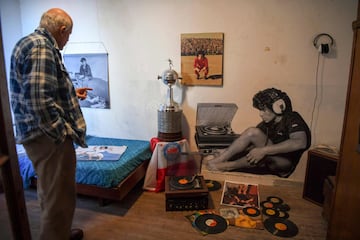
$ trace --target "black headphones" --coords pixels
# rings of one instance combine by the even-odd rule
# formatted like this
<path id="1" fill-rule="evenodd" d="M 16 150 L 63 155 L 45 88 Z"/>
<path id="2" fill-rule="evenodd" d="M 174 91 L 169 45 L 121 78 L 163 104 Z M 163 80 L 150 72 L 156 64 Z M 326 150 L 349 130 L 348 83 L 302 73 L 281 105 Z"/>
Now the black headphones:
<path id="1" fill-rule="evenodd" d="M 284 114 L 284 112 L 288 111 L 292 111 L 291 101 L 290 100 L 286 93 L 274 88 L 269 88 L 259 92 L 254 96 L 253 101 L 253 106 L 259 109 L 261 109 L 266 106 L 267 107 L 271 109 L 275 114 L 280 115 Z"/>
<path id="2" fill-rule="evenodd" d="M 331 35 L 330 35 L 326 33 L 321 33 L 314 37 L 313 43 L 314 47 L 322 54 L 327 54 L 331 51 L 330 50 L 334 43 L 334 40 Z M 328 40 L 324 42 L 319 42 L 319 40 L 322 38 L 326 38 Z"/>
<path id="3" fill-rule="evenodd" d="M 278 115 L 282 115 L 285 112 L 286 108 L 286 104 L 284 100 L 282 94 L 283 96 L 282 92 L 274 91 L 268 93 L 272 100 L 273 100 L 272 109 L 273 112 Z"/>

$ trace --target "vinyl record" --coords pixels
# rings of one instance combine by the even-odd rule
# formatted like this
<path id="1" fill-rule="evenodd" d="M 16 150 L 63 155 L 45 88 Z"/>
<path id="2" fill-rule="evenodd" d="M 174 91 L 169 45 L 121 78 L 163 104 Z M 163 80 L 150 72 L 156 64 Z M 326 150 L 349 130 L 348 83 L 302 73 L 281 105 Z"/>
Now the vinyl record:
<path id="1" fill-rule="evenodd" d="M 192 189 L 194 184 L 194 177 L 192 176 L 172 176 L 169 183 L 171 187 L 182 190 L 185 189 Z"/>
<path id="2" fill-rule="evenodd" d="M 285 219 L 289 218 L 289 214 L 285 211 L 278 210 L 280 211 L 278 211 L 279 213 L 278 217 L 284 219 Z"/>
<path id="3" fill-rule="evenodd" d="M 264 221 L 264 225 L 265 229 L 271 233 L 276 236 L 283 237 L 293 237 L 298 234 L 298 228 L 295 223 L 287 219 L 277 218 L 269 218 Z"/>
<path id="4" fill-rule="evenodd" d="M 223 126 L 204 126 L 203 129 L 204 129 L 204 133 L 207 135 L 223 135 L 227 133 L 227 129 Z"/>
<path id="5" fill-rule="evenodd" d="M 195 225 L 199 230 L 209 234 L 215 234 L 220 233 L 226 230 L 227 228 L 227 223 L 226 219 L 221 216 L 214 214 L 204 214 L 197 217 L 194 222 Z"/>
<path id="6" fill-rule="evenodd" d="M 271 202 L 277 205 L 280 204 L 284 203 L 282 202 L 284 201 L 280 198 L 276 196 L 269 196 L 268 198 L 267 196 L 267 201 Z"/>
<path id="7" fill-rule="evenodd" d="M 262 213 L 267 216 L 270 217 L 278 217 L 280 213 L 279 212 L 277 209 L 273 208 L 264 208 L 263 210 L 262 208 Z"/>
<path id="8" fill-rule="evenodd" d="M 281 211 L 286 211 L 284 212 L 290 211 L 290 206 L 288 204 L 284 203 L 278 205 L 275 207 Z"/>
<path id="9" fill-rule="evenodd" d="M 260 203 L 261 207 L 266 208 L 275 208 L 275 207 L 274 203 L 273 203 L 269 201 L 263 201 Z"/>
<path id="10" fill-rule="evenodd" d="M 213 180 L 205 180 L 206 186 L 207 186 L 209 191 L 215 191 L 220 189 L 221 188 L 221 184 L 217 181 Z"/>
<path id="11" fill-rule="evenodd" d="M 245 214 L 249 216 L 254 217 L 261 215 L 260 214 L 260 210 L 258 208 L 252 207 L 247 207 L 243 208 L 244 215 Z"/>

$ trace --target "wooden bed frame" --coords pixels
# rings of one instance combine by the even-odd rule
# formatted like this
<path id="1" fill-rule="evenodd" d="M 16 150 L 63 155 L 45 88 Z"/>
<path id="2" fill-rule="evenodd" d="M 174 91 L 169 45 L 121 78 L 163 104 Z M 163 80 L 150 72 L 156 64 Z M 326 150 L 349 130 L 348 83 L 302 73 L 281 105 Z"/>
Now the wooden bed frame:
<path id="1" fill-rule="evenodd" d="M 145 177 L 146 172 L 150 159 L 143 162 L 132 172 L 121 182 L 114 188 L 105 188 L 94 185 L 81 184 L 77 183 L 77 194 L 81 195 L 94 197 L 98 198 L 100 205 L 106 205 L 109 200 L 121 201 L 135 186 L 137 184 Z M 31 184 L 32 187 L 36 187 L 36 179 L 32 177 Z"/>

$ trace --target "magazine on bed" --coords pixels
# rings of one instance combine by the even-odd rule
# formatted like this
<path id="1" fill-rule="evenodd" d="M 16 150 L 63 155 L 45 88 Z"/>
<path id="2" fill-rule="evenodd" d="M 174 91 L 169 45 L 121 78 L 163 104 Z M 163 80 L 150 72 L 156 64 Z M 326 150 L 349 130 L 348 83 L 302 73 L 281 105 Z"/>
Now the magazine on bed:
<path id="1" fill-rule="evenodd" d="M 76 154 L 77 160 L 84 161 L 115 161 L 119 160 L 122 154 L 126 151 L 127 147 L 128 146 L 118 146 L 98 145 L 90 145 L 86 148 L 78 147 L 76 149 Z"/>
<path id="2" fill-rule="evenodd" d="M 260 210 L 259 193 L 259 189 L 257 184 L 253 184 L 243 183 L 237 182 L 225 181 L 223 188 L 223 191 L 221 199 L 221 204 L 222 206 L 219 210 L 221 216 L 228 220 L 229 224 L 234 226 L 248 228 L 260 229 L 264 229 L 263 223 L 263 219 L 262 214 Z"/>

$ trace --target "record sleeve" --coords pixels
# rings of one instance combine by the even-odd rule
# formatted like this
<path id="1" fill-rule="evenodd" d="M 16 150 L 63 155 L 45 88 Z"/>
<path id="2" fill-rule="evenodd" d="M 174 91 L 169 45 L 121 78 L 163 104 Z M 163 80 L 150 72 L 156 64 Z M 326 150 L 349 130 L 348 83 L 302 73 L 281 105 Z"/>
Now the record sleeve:
<path id="1" fill-rule="evenodd" d="M 261 212 L 258 208 L 252 207 L 241 208 L 233 207 L 221 207 L 219 210 L 220 215 L 225 218 L 228 222 L 230 226 L 240 227 L 245 228 L 260 229 L 264 229 L 263 222 L 263 218 Z"/>
<path id="2" fill-rule="evenodd" d="M 260 209 L 259 193 L 259 189 L 257 184 L 240 183 L 240 182 L 225 181 L 224 183 L 222 195 L 220 204 L 229 206 L 245 208 L 246 207 L 254 207 L 258 209 Z"/>

